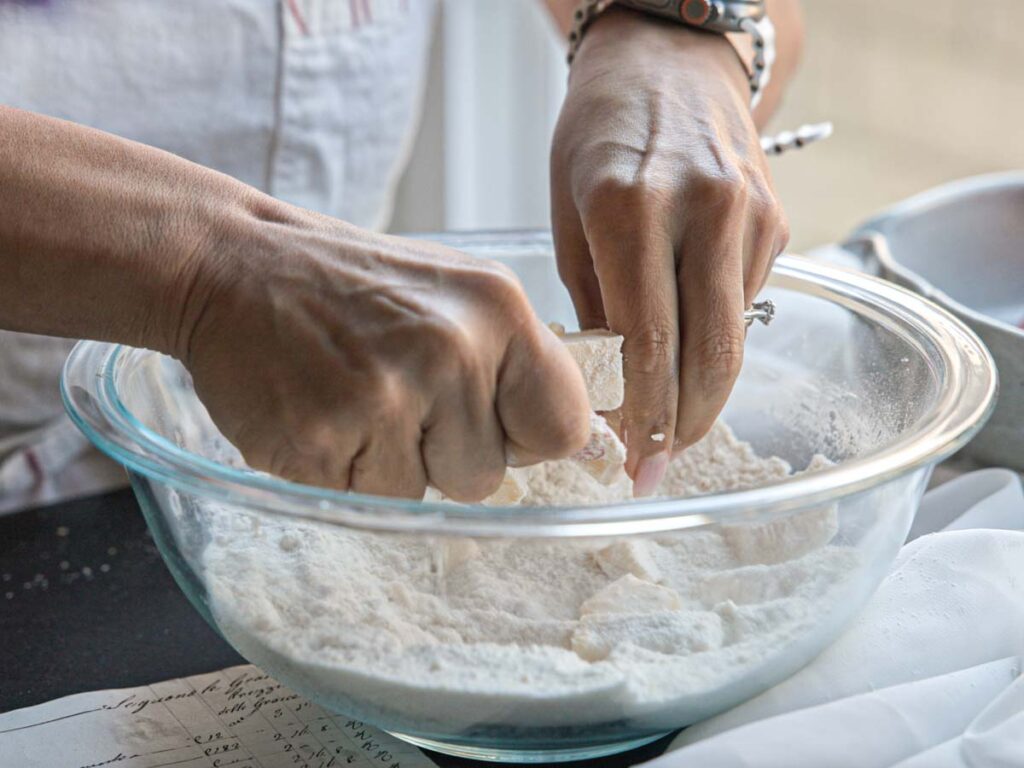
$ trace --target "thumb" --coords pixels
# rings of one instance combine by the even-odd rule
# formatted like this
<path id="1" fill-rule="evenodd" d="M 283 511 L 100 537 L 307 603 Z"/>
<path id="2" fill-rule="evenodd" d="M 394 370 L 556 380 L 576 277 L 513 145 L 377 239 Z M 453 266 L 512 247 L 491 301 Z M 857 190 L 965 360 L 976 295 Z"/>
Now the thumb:
<path id="1" fill-rule="evenodd" d="M 555 334 L 535 318 L 510 341 L 505 360 L 500 372 L 497 391 L 497 412 L 506 436 L 506 454 L 511 464 L 521 466 L 545 460 L 564 458 L 581 449 L 589 439 L 590 421 L 589 401 L 583 377 L 572 357 Z"/>

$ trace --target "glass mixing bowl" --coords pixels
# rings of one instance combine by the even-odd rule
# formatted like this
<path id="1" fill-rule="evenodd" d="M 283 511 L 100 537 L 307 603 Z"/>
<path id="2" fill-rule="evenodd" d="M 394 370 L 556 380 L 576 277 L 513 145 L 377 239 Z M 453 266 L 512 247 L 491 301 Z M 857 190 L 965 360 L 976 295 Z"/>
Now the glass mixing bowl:
<path id="1" fill-rule="evenodd" d="M 735 705 L 795 673 L 838 636 L 868 600 L 900 548 L 934 464 L 962 446 L 985 422 L 997 387 L 993 363 L 979 339 L 954 317 L 920 297 L 884 282 L 794 257 L 780 257 L 765 292 L 779 307 L 774 324 L 751 329 L 742 373 L 724 417 L 759 454 L 779 456 L 801 470 L 819 453 L 835 463 L 758 488 L 699 496 L 571 508 L 504 508 L 404 501 L 302 486 L 247 469 L 214 427 L 178 362 L 149 351 L 91 342 L 79 343 L 66 364 L 62 390 L 71 418 L 102 451 L 125 465 L 153 535 L 170 570 L 199 612 L 250 661 L 327 709 L 377 725 L 414 744 L 461 756 L 522 762 L 576 759 L 625 750 Z M 557 572 L 514 573 L 506 590 L 493 590 L 494 611 L 475 609 L 481 626 L 500 617 L 506 640 L 469 637 L 441 626 L 445 611 L 473 591 L 476 562 L 498 551 L 508 563 L 611 563 L 633 587 L 644 577 L 644 558 L 654 551 L 664 567 L 684 573 L 684 602 L 655 615 L 628 595 L 609 617 L 533 617 L 527 597 L 553 601 L 577 584 Z M 555 275 L 549 238 L 542 234 L 447 236 L 453 246 L 507 263 L 520 275 L 540 316 L 572 327 L 571 306 Z M 388 574 L 404 569 L 405 586 Z M 726 565 L 705 562 L 716 551 Z"/>

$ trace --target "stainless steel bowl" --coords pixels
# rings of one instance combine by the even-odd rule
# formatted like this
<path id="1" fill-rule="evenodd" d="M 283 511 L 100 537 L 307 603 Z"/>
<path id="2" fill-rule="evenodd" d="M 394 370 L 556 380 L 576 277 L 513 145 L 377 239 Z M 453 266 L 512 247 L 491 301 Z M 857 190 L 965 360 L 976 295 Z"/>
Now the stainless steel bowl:
<path id="1" fill-rule="evenodd" d="M 865 259 L 869 270 L 929 298 L 955 314 L 980 336 L 992 353 L 1000 374 L 1001 389 L 992 419 L 964 451 L 982 462 L 1024 470 L 1024 172 L 980 176 L 959 181 L 922 193 L 882 212 L 860 227 L 844 247 Z"/>
<path id="2" fill-rule="evenodd" d="M 905 536 L 933 465 L 966 443 L 988 416 L 997 384 L 992 360 L 978 338 L 950 314 L 911 293 L 876 279 L 789 257 L 779 259 L 766 292 L 780 308 L 774 325 L 750 332 L 746 364 L 724 417 L 760 454 L 781 456 L 799 470 L 820 452 L 836 465 L 768 486 L 703 496 L 585 507 L 517 509 L 415 502 L 338 492 L 290 483 L 222 460 L 230 452 L 194 394 L 188 374 L 177 362 L 152 352 L 90 342 L 80 344 L 68 360 L 62 383 L 71 418 L 102 451 L 124 464 L 165 561 L 198 611 L 251 661 L 325 707 L 383 727 L 408 741 L 452 754 L 519 762 L 575 759 L 624 750 L 735 705 L 791 675 L 827 646 L 857 614 L 890 566 Z M 645 668 L 659 683 L 660 697 L 638 696 L 625 672 L 621 685 L 598 695 L 550 695 L 524 682 L 496 683 L 483 662 L 470 687 L 451 685 L 443 664 L 405 679 L 393 673 L 424 645 L 388 650 L 393 665 L 353 668 L 337 661 L 327 646 L 344 645 L 357 627 L 344 621 L 330 627 L 323 651 L 295 652 L 292 642 L 302 627 L 268 640 L 244 601 L 227 598 L 210 552 L 238 546 L 237 579 L 258 585 L 257 597 L 284 613 L 306 582 L 292 574 L 270 573 L 247 548 L 291 530 L 373 546 L 399 540 L 419 547 L 423 574 L 435 570 L 437 552 L 455 538 L 476 537 L 480 547 L 545 547 L 571 554 L 616 544 L 663 542 L 696 546 L 717 537 L 797 523 L 824 510 L 834 523 L 826 547 L 849 565 L 827 578 L 797 570 L 782 583 L 781 601 L 807 587 L 816 593 L 798 622 L 751 653 L 739 645 L 729 669 L 700 683 L 693 676 L 669 674 L 677 655 Z M 543 233 L 447 236 L 453 246 L 507 263 L 519 273 L 541 317 L 572 325 L 571 304 L 555 278 L 550 241 Z M 319 560 L 308 585 L 331 592 L 346 576 L 345 563 Z M 608 668 L 572 657 L 564 682 L 570 686 Z M 430 600 L 450 600 L 441 578 Z M 701 669 L 704 659 L 696 649 L 685 661 Z M 548 579 L 536 589 L 559 590 L 559 581 Z M 692 577 L 698 588 L 712 576 L 701 571 Z M 786 553 L 780 563 L 796 563 L 803 554 Z"/>

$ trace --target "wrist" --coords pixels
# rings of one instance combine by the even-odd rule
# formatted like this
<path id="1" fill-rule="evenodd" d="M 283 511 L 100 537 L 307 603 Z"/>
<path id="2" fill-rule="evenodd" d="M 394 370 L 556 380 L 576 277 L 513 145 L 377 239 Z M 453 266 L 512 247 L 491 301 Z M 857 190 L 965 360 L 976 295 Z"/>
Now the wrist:
<path id="1" fill-rule="evenodd" d="M 172 258 L 175 268 L 162 300 L 155 335 L 156 348 L 188 364 L 196 331 L 213 308 L 234 303 L 232 293 L 238 291 L 254 268 L 262 229 L 271 221 L 283 221 L 288 206 L 256 190 L 232 181 L 235 188 L 204 196 L 204 201 L 186 208 L 173 228 L 179 234 L 174 239 Z"/>
<path id="2" fill-rule="evenodd" d="M 747 102 L 750 95 L 749 74 L 735 47 L 724 35 L 669 21 L 624 7 L 612 5 L 595 19 L 581 43 L 570 72 L 570 84 L 575 77 L 574 71 L 600 66 L 604 62 L 632 68 L 651 78 L 667 72 L 691 71 L 728 85 Z"/>

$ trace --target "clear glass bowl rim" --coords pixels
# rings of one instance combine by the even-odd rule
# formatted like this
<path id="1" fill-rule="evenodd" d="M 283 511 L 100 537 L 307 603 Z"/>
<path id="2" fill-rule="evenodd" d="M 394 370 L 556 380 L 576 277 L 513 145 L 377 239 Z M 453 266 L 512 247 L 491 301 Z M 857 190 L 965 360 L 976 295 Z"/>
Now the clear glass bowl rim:
<path id="1" fill-rule="evenodd" d="M 754 489 L 683 498 L 660 498 L 592 506 L 521 508 L 414 501 L 324 489 L 220 464 L 186 451 L 142 424 L 121 401 L 116 389 L 115 368 L 125 346 L 87 340 L 78 343 L 67 360 L 61 380 L 61 395 L 70 418 L 101 451 L 133 472 L 197 496 L 269 512 L 365 529 L 467 536 L 599 536 L 634 535 L 703 526 L 732 520 L 757 518 L 830 501 L 877 486 L 920 467 L 936 463 L 959 449 L 981 428 L 993 409 L 998 386 L 995 364 L 983 343 L 967 326 L 946 310 L 914 293 L 871 276 L 789 255 L 778 258 L 769 284 L 831 301 L 886 327 L 912 345 L 941 376 L 946 385 L 934 405 L 913 428 L 880 449 L 814 473 L 798 475 L 775 484 Z"/>

